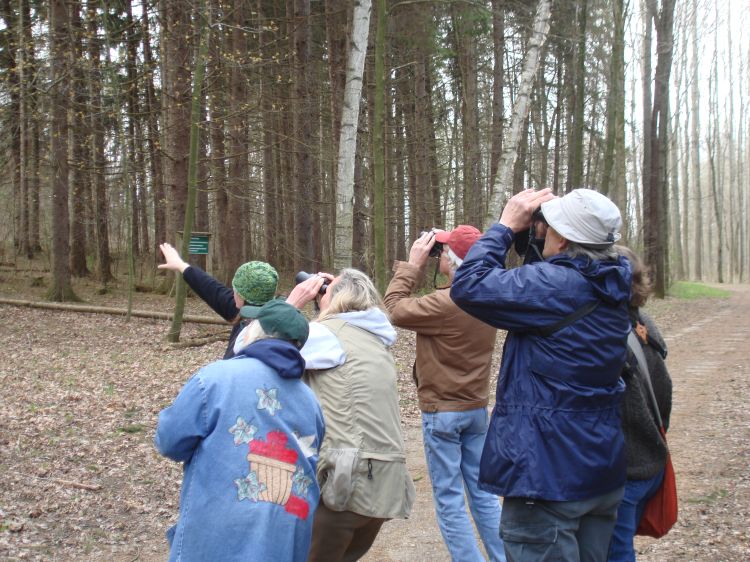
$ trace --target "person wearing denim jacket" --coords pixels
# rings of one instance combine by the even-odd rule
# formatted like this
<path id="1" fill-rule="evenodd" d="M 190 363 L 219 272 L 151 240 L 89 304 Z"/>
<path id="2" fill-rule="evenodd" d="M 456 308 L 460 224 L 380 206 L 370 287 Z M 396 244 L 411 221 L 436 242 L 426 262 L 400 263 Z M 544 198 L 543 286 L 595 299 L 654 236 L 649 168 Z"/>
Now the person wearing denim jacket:
<path id="1" fill-rule="evenodd" d="M 154 444 L 162 455 L 185 464 L 178 521 L 167 533 L 170 546 L 169 561 L 189 561 L 194 560 L 302 562 L 308 557 L 315 509 L 320 498 L 316 476 L 318 452 L 324 436 L 324 423 L 321 408 L 313 393 L 301 379 L 306 365 L 299 352 L 307 337 L 307 320 L 293 307 L 277 299 L 260 308 L 264 313 L 249 311 L 258 321 L 251 324 L 256 336 L 233 359 L 214 362 L 197 372 L 185 385 L 171 405 L 160 413 Z"/>
<path id="2" fill-rule="evenodd" d="M 479 464 L 488 424 L 489 377 L 497 330 L 464 312 L 450 300 L 449 285 L 424 296 L 414 296 L 435 244 L 443 244 L 439 257 L 439 271 L 450 280 L 471 246 L 482 234 L 474 226 L 460 225 L 451 231 L 436 230 L 426 233 L 416 240 L 411 249 L 408 262 L 396 261 L 393 268 L 394 274 L 385 294 L 384 302 L 394 325 L 416 332 L 416 358 L 413 374 L 416 383 L 421 413 L 425 456 L 431 480 L 437 521 L 447 548 L 454 562 L 484 561 L 472 527 L 473 519 L 490 561 L 505 561 L 503 542 L 499 534 L 501 509 L 498 497 L 478 488 Z M 467 514 L 465 492 L 472 517 Z"/>

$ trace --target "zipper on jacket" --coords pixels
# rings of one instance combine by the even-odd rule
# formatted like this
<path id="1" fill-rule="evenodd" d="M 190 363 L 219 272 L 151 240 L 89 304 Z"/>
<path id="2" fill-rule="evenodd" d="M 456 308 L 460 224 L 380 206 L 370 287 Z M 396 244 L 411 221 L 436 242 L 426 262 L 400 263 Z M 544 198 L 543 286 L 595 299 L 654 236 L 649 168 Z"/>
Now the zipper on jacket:
<path id="1" fill-rule="evenodd" d="M 368 459 L 368 474 L 367 476 L 368 480 L 372 480 L 373 479 L 372 470 L 372 463 L 370 459 Z"/>

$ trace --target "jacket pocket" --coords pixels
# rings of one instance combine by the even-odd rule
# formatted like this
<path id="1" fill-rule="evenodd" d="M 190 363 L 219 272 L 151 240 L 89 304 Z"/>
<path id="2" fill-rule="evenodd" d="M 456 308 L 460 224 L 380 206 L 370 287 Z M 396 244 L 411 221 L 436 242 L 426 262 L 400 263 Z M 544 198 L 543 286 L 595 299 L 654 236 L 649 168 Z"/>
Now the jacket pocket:
<path id="1" fill-rule="evenodd" d="M 359 449 L 353 448 L 328 449 L 321 458 L 318 471 L 322 500 L 327 507 L 335 511 L 341 511 L 345 510 L 354 488 L 354 473 L 358 463 Z"/>

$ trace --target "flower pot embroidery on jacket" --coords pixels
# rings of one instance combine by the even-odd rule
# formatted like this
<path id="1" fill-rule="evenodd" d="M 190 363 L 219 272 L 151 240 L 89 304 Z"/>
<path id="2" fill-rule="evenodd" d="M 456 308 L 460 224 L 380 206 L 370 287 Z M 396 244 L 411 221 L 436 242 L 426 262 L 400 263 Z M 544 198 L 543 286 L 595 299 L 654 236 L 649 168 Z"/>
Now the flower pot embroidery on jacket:
<path id="1" fill-rule="evenodd" d="M 233 435 L 234 446 L 248 445 L 247 461 L 249 462 L 249 471 L 245 476 L 234 480 L 238 501 L 265 502 L 283 506 L 286 512 L 301 519 L 307 519 L 310 512 L 310 505 L 307 498 L 309 489 L 313 482 L 312 478 L 306 474 L 303 466 L 297 464 L 300 455 L 298 451 L 290 447 L 296 445 L 306 458 L 317 454 L 317 448 L 313 446 L 316 436 L 301 436 L 294 432 L 291 436 L 277 429 L 266 432 L 265 439 L 257 436 L 259 428 L 246 420 L 241 416 L 237 416 L 235 424 L 227 430 Z M 259 410 L 264 409 L 272 416 L 283 407 L 277 397 L 277 388 L 268 390 L 256 389 Z"/>

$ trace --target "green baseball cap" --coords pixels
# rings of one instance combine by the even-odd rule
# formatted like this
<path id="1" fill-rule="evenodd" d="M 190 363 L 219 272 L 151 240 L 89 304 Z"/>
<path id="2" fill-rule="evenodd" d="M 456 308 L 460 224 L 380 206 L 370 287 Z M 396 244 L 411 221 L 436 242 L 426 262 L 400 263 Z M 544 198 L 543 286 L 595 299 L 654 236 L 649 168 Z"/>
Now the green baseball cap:
<path id="1" fill-rule="evenodd" d="M 243 306 L 240 310 L 240 315 L 244 318 L 250 318 L 258 320 L 264 332 L 270 336 L 289 341 L 301 348 L 307 340 L 309 332 L 308 322 L 302 313 L 295 307 L 280 299 L 274 299 L 262 306 Z"/>
<path id="2" fill-rule="evenodd" d="M 235 273 L 232 283 L 233 288 L 249 305 L 261 306 L 275 297 L 278 281 L 278 274 L 274 268 L 268 263 L 260 261 L 251 261 L 240 266 Z"/>

